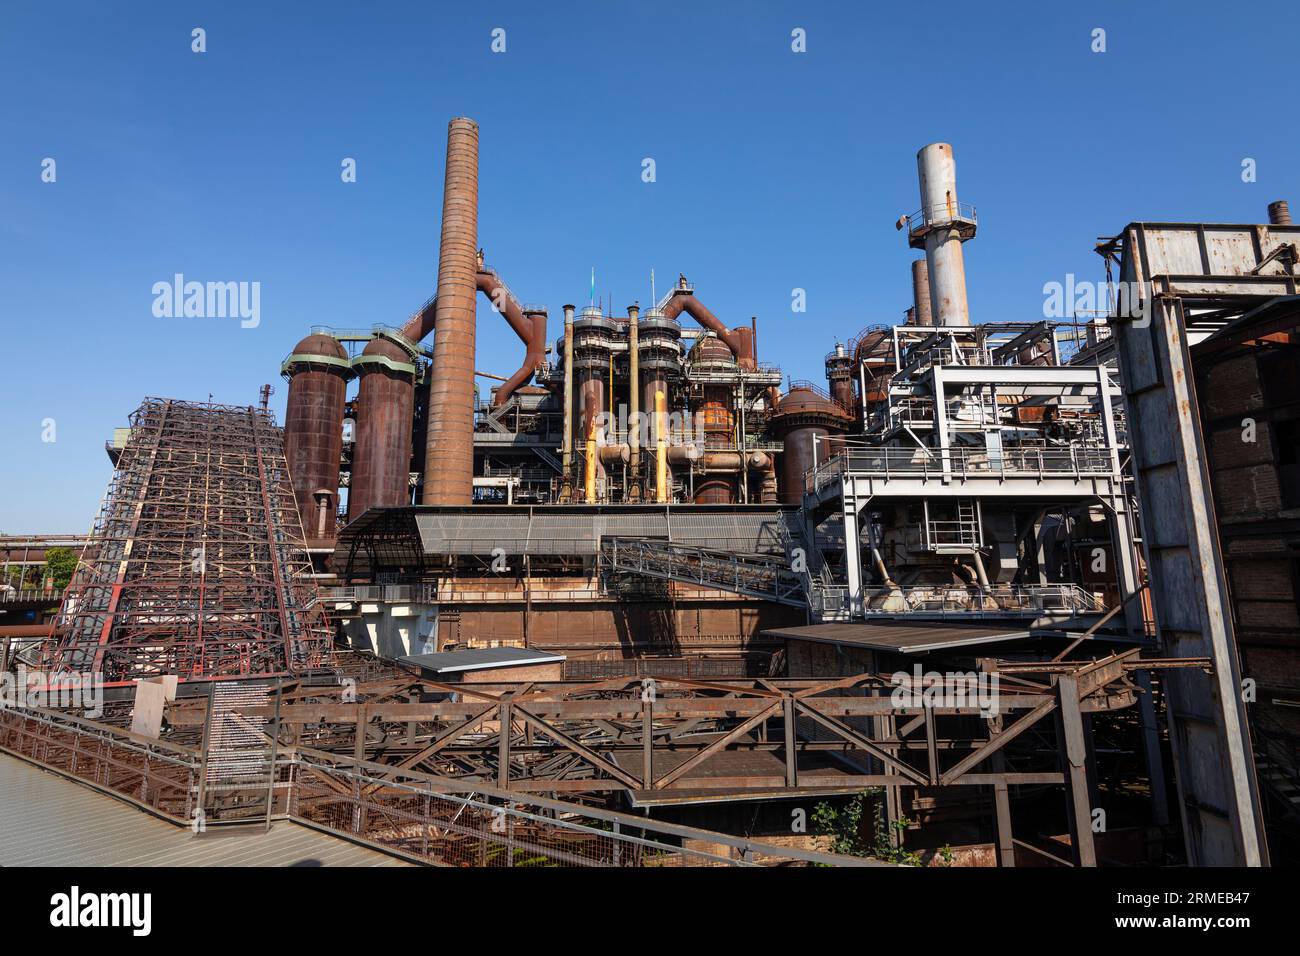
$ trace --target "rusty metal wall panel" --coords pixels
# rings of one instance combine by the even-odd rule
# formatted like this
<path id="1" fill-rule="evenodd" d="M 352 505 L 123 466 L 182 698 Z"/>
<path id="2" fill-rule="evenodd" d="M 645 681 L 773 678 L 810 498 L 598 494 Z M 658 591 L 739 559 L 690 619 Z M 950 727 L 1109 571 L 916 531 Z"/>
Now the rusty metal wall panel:
<path id="1" fill-rule="evenodd" d="M 1267 857 L 1244 704 L 1241 699 L 1240 672 L 1204 452 L 1204 443 L 1180 301 L 1158 300 L 1148 323 L 1113 320 L 1144 523 L 1144 544 L 1163 654 L 1173 657 L 1210 657 L 1215 667 L 1211 676 L 1193 670 L 1170 672 L 1165 679 L 1170 711 L 1170 732 L 1189 860 L 1194 865 L 1261 865 Z M 1182 262 L 1171 251 L 1168 262 Z"/>

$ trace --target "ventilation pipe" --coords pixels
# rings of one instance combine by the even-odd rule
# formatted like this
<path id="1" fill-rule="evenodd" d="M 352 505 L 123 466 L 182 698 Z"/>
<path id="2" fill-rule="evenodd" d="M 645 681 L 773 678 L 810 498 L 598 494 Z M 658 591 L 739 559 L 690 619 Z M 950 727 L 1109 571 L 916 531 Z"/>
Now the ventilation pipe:
<path id="1" fill-rule="evenodd" d="M 914 304 L 909 316 L 908 324 L 918 326 L 933 326 L 933 321 L 930 285 L 926 258 L 912 260 L 911 270 Z"/>
<path id="2" fill-rule="evenodd" d="M 640 471 L 640 450 L 641 432 L 639 416 L 640 410 L 639 337 L 638 333 L 639 319 L 639 306 L 634 304 L 627 307 L 629 330 L 629 383 L 630 415 L 629 419 L 630 467 L 632 478 L 630 497 L 634 500 L 641 498 Z"/>
<path id="3" fill-rule="evenodd" d="M 596 417 L 592 415 L 586 417 L 585 434 L 586 432 L 584 486 L 585 501 L 589 504 L 597 503 L 597 473 L 598 469 L 596 431 Z"/>
<path id="4" fill-rule="evenodd" d="M 477 260 L 477 209 L 478 125 L 472 120 L 460 116 L 449 123 L 436 309 L 436 333 L 429 400 L 422 503 L 437 505 L 470 505 L 473 497 L 473 443 L 474 421 L 475 307 Z"/>
<path id="5" fill-rule="evenodd" d="M 574 304 L 565 304 L 563 308 L 564 318 L 564 346 L 563 357 L 564 367 L 563 390 L 563 407 L 562 490 L 561 499 L 567 501 L 571 496 L 573 433 L 573 392 L 574 388 L 573 369 L 573 328 L 575 308 Z"/>
<path id="6" fill-rule="evenodd" d="M 666 397 L 663 391 L 655 391 L 654 396 L 655 406 L 654 410 L 656 445 L 656 502 L 667 503 L 669 499 L 668 470 L 666 445 L 667 415 Z"/>
<path id="7" fill-rule="evenodd" d="M 674 320 L 684 311 L 697 321 L 701 326 L 714 332 L 721 341 L 725 343 L 742 369 L 753 370 L 756 366 L 753 343 L 753 329 L 746 327 L 729 329 L 706 307 L 696 298 L 684 275 L 679 275 L 678 285 L 672 292 L 662 311 L 665 318 Z"/>

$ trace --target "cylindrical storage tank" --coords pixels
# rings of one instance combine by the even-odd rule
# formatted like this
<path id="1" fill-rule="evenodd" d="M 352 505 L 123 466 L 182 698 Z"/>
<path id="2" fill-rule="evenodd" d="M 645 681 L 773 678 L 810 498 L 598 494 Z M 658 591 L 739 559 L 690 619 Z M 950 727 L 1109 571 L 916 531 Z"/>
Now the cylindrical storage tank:
<path id="1" fill-rule="evenodd" d="M 823 462 L 837 450 L 833 442 L 843 436 L 854 421 L 849 413 L 810 385 L 802 384 L 794 387 L 781 399 L 771 424 L 771 429 L 783 443 L 780 465 L 779 499 L 782 503 L 797 504 L 802 502 L 806 473 L 817 463 Z"/>
<path id="2" fill-rule="evenodd" d="M 853 358 L 843 344 L 837 342 L 835 349 L 826 356 L 825 363 L 826 374 L 831 397 L 847 410 L 854 410 L 857 405 L 853 387 L 854 365 Z"/>
<path id="3" fill-rule="evenodd" d="M 414 369 L 411 356 L 393 341 L 377 337 L 367 345 L 357 366 L 360 382 L 357 400 L 358 414 L 348 512 L 349 520 L 355 520 L 369 508 L 405 505 L 410 501 L 409 479 L 411 464 L 412 421 L 414 401 Z"/>
<path id="4" fill-rule="evenodd" d="M 887 330 L 881 328 L 863 331 L 854 341 L 852 348 L 854 362 L 863 366 L 862 376 L 865 387 L 864 401 L 868 407 L 887 399 L 893 364 L 893 354 L 892 337 Z"/>
<path id="5" fill-rule="evenodd" d="M 734 504 L 737 499 L 737 488 L 738 480 L 736 476 L 724 474 L 708 474 L 701 480 L 696 481 L 693 502 L 697 504 Z"/>
<path id="6" fill-rule="evenodd" d="M 784 449 L 781 456 L 780 471 L 779 500 L 787 504 L 799 504 L 802 500 L 806 472 L 814 466 L 814 442 L 816 442 L 818 461 L 824 458 L 829 432 L 825 427 L 806 426 L 790 430 L 783 439 Z"/>
<path id="7" fill-rule="evenodd" d="M 700 401 L 694 406 L 693 415 L 697 420 L 689 423 L 695 439 L 702 434 L 707 448 L 725 448 L 736 445 L 734 431 L 735 423 L 731 408 L 731 394 L 728 385 L 710 385 L 703 386 Z M 713 335 L 700 339 L 687 358 L 694 364 L 726 370 L 734 369 L 737 363 L 728 346 Z"/>
<path id="8" fill-rule="evenodd" d="M 329 540 L 335 538 L 343 422 L 347 383 L 350 373 L 347 353 L 337 340 L 326 334 L 311 334 L 297 344 L 283 369 L 289 381 L 284 430 L 284 449 L 300 517 L 307 540 Z M 328 489 L 331 496 L 321 528 L 316 492 Z"/>

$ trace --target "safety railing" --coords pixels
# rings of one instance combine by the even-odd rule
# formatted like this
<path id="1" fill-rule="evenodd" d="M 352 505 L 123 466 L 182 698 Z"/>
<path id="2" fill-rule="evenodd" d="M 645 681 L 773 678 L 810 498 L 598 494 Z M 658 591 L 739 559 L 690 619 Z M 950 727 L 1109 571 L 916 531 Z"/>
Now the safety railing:
<path id="1" fill-rule="evenodd" d="M 26 603 L 43 602 L 48 603 L 61 601 L 64 593 L 63 589 L 45 588 L 24 588 L 0 587 L 0 603 Z"/>
<path id="2" fill-rule="evenodd" d="M 805 473 L 805 488 L 810 491 L 819 490 L 827 484 L 849 475 L 873 478 L 939 480 L 946 476 L 956 478 L 1041 479 L 1050 478 L 1115 476 L 1111 450 L 1103 446 L 1071 446 L 1062 447 L 1010 447 L 999 450 L 964 446 L 946 448 L 898 447 L 859 448 L 844 450 Z"/>
<path id="3" fill-rule="evenodd" d="M 944 203 L 927 206 L 908 215 L 906 223 L 909 235 L 917 232 L 924 227 L 942 226 L 954 222 L 974 224 L 978 222 L 975 205 L 959 202 L 955 204 Z"/>
<path id="4" fill-rule="evenodd" d="M 258 818 L 289 820 L 415 861 L 448 866 L 521 867 L 608 866 L 647 867 L 794 865 L 864 866 L 881 865 L 873 861 L 772 844 L 493 788 L 304 748 L 281 750 L 275 761 L 274 786 L 250 787 L 249 794 L 261 794 L 261 809 L 247 800 L 233 801 L 201 818 L 196 812 L 204 770 L 199 751 L 129 734 L 120 728 L 41 708 L 0 708 L 0 749 L 129 801 L 179 825 L 210 824 Z"/>
<path id="5" fill-rule="evenodd" d="M 1033 614 L 1068 613 L 1100 613 L 1106 609 L 1097 596 L 1076 584 L 1049 584 L 1045 585 L 994 585 L 986 588 L 974 587 L 914 587 L 901 590 L 906 607 L 900 608 L 897 601 L 900 590 L 881 587 L 863 589 L 864 612 L 869 615 L 877 614 L 920 613 L 968 617 L 988 613 L 1003 614 L 1007 612 Z"/>
<path id="6" fill-rule="evenodd" d="M 622 658 L 611 660 L 567 660 L 562 667 L 564 680 L 602 680 L 617 677 L 672 679 L 732 679 L 767 675 L 767 657 L 757 656 L 750 658 L 657 657 Z"/>
<path id="7" fill-rule="evenodd" d="M 453 781 L 310 750 L 296 752 L 290 816 L 299 822 L 423 862 L 462 867 L 672 867 L 804 864 L 866 866 L 872 861 L 780 846 L 609 811 Z"/>
<path id="8" fill-rule="evenodd" d="M 132 734 L 107 725 L 55 711 L 38 708 L 0 707 L 0 750 L 14 754 L 53 771 L 77 779 L 136 804 L 181 825 L 190 823 L 195 810 L 202 763 L 196 751 Z"/>
<path id="9" fill-rule="evenodd" d="M 657 539 L 621 537 L 604 537 L 601 542 L 600 557 L 602 565 L 609 570 L 643 575 L 717 589 L 801 607 L 806 606 L 803 583 L 784 558 L 743 555 L 688 546 Z"/>

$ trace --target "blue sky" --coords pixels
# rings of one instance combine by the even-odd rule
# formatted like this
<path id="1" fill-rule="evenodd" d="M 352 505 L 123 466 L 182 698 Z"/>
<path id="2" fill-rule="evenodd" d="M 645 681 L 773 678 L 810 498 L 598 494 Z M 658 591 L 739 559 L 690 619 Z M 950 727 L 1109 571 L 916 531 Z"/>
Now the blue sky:
<path id="1" fill-rule="evenodd" d="M 1045 281 L 1103 276 L 1091 244 L 1133 220 L 1263 221 L 1268 200 L 1300 197 L 1299 130 L 1287 118 L 1297 17 L 1293 3 L 891 4 L 808 2 L 301 3 L 63 3 L 7 2 L 0 19 L 0 303 L 6 353 L 0 384 L 8 426 L 0 434 L 0 532 L 79 531 L 88 528 L 111 473 L 102 443 L 147 394 L 252 404 L 262 383 L 275 382 L 277 415 L 286 395 L 278 363 L 313 323 L 347 328 L 401 320 L 435 289 L 446 121 L 460 114 L 480 122 L 480 244 L 521 299 L 551 306 L 553 340 L 563 302 L 585 303 L 593 265 L 600 295 L 648 304 L 651 268 L 663 286 L 684 271 L 705 303 L 732 326 L 758 315 L 760 360 L 780 362 L 792 377 L 821 379 L 824 353 L 866 325 L 897 319 L 910 299 L 907 244 L 892 222 L 919 205 L 914 153 L 930 141 L 953 143 L 961 198 L 978 206 L 981 232 L 965 249 L 974 321 L 1040 318 Z M 151 286 L 180 272 L 195 280 L 261 282 L 261 325 L 248 330 L 230 318 L 155 318 Z M 519 366 L 523 347 L 481 300 L 478 368 L 507 375 Z M 342 158 L 357 159 L 357 183 L 340 181 Z M 807 313 L 790 312 L 792 288 L 807 290 Z M 191 52 L 192 28 L 207 30 L 207 53 Z M 791 52 L 793 28 L 807 30 L 807 53 Z M 1090 52 L 1093 28 L 1106 29 L 1106 53 Z M 1257 160 L 1257 182 L 1242 183 L 1241 161 Z M 57 182 L 40 181 L 44 158 L 57 160 Z M 506 30 L 506 53 L 491 52 L 492 29 Z M 643 158 L 655 159 L 657 182 L 641 182 Z M 42 442 L 43 420 L 55 419 L 56 441 Z"/>

